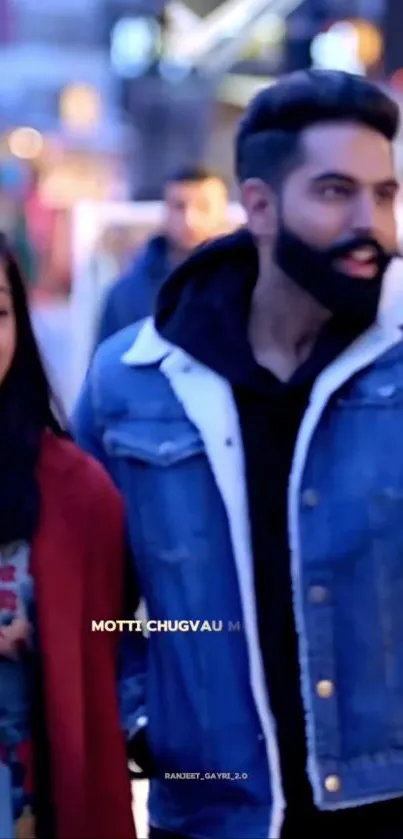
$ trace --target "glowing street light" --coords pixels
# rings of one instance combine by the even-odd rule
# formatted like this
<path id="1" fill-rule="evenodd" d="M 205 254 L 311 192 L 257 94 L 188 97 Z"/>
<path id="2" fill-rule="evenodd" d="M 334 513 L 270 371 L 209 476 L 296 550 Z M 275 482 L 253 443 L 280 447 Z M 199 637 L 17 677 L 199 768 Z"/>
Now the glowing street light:
<path id="1" fill-rule="evenodd" d="M 20 127 L 11 132 L 8 139 L 8 146 L 10 151 L 13 156 L 21 160 L 33 160 L 39 156 L 43 149 L 44 143 L 41 133 L 35 129 L 30 127 Z"/>
<path id="2" fill-rule="evenodd" d="M 59 103 L 61 118 L 67 127 L 80 130 L 87 130 L 95 128 L 98 124 L 100 120 L 102 106 L 100 96 L 97 90 L 91 86 L 83 84 L 74 84 L 65 88 L 61 95 Z"/>

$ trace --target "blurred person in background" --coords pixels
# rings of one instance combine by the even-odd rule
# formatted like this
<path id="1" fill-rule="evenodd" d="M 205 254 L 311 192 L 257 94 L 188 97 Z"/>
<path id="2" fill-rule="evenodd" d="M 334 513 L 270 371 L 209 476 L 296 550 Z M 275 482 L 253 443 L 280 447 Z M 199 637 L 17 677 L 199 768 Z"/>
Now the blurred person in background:
<path id="1" fill-rule="evenodd" d="M 22 277 L 3 236 L 0 240 L 0 699 L 0 836 L 4 839 L 103 839 L 135 839 L 125 747 L 119 721 L 115 671 L 117 664 L 116 637 L 92 632 L 92 621 L 123 614 L 124 523 L 121 502 L 115 487 L 101 467 L 72 443 L 53 410 L 50 391 L 32 331 Z"/>
<path id="2" fill-rule="evenodd" d="M 397 251 L 395 207 L 397 188 L 392 145 L 400 124 L 397 105 L 368 80 L 339 72 L 309 71 L 285 77 L 251 101 L 239 128 L 236 145 L 237 174 L 249 227 L 201 248 L 168 279 L 158 297 L 155 316 L 126 330 L 97 351 L 75 417 L 76 439 L 110 468 L 125 498 L 135 572 L 151 620 L 222 621 L 221 631 L 153 631 L 145 641 L 138 632 L 130 635 L 122 684 L 122 707 L 131 757 L 151 776 L 149 807 L 152 839 L 241 839 L 271 837 L 338 837 L 349 830 L 368 839 L 403 837 L 403 527 L 403 377 L 402 306 L 390 294 L 387 269 Z"/>
<path id="3" fill-rule="evenodd" d="M 164 197 L 164 228 L 162 233 L 152 238 L 136 257 L 129 271 L 112 288 L 108 293 L 101 317 L 98 336 L 98 343 L 124 328 L 151 314 L 155 298 L 165 280 L 171 272 L 192 250 L 208 240 L 225 232 L 228 225 L 228 190 L 222 178 L 206 168 L 189 167 L 177 171 L 167 180 Z"/>

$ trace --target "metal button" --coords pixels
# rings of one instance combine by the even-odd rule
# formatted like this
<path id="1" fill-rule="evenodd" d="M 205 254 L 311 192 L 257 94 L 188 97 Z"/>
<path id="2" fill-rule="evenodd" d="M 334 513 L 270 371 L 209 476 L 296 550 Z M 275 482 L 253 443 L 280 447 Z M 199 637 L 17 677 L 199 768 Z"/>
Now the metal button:
<path id="1" fill-rule="evenodd" d="M 316 692 L 318 696 L 322 699 L 327 699 L 332 697 L 334 693 L 334 684 L 329 680 L 322 680 L 317 683 L 316 688 Z"/>
<path id="2" fill-rule="evenodd" d="M 158 449 L 158 453 L 163 456 L 165 456 L 171 454 L 175 449 L 175 444 L 170 441 L 165 441 L 160 445 Z"/>
<path id="3" fill-rule="evenodd" d="M 148 723 L 148 718 L 145 716 L 140 716 L 137 721 L 137 723 L 139 727 L 143 727 L 147 725 Z"/>
<path id="4" fill-rule="evenodd" d="M 313 489 L 306 489 L 302 494 L 302 502 L 304 506 L 312 508 L 318 505 L 320 500 L 319 494 Z"/>
<path id="5" fill-rule="evenodd" d="M 341 788 L 341 781 L 339 777 L 335 775 L 328 775 L 325 780 L 324 785 L 327 791 L 331 793 L 337 793 Z"/>
<path id="6" fill-rule="evenodd" d="M 395 385 L 391 384 L 387 385 L 385 385 L 378 388 L 378 395 L 382 397 L 383 398 L 388 398 L 392 397 L 395 393 L 397 389 Z"/>
<path id="7" fill-rule="evenodd" d="M 311 603 L 319 604 L 325 602 L 328 596 L 328 590 L 323 586 L 317 585 L 311 587 L 309 591 L 309 599 Z"/>

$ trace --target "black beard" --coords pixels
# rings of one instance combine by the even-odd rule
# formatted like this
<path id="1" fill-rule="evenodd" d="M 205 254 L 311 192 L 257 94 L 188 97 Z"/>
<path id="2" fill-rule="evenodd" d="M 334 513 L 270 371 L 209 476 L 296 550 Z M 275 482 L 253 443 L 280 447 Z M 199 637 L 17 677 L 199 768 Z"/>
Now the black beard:
<path id="1" fill-rule="evenodd" d="M 315 249 L 281 223 L 275 244 L 274 260 L 280 269 L 335 317 L 347 326 L 363 331 L 371 326 L 376 320 L 382 288 L 383 277 L 391 261 L 397 254 L 386 252 L 371 236 L 357 236 L 325 250 Z M 369 245 L 376 250 L 377 270 L 376 276 L 371 279 L 361 279 L 350 276 L 335 267 L 336 260 L 349 254 L 353 249 Z"/>

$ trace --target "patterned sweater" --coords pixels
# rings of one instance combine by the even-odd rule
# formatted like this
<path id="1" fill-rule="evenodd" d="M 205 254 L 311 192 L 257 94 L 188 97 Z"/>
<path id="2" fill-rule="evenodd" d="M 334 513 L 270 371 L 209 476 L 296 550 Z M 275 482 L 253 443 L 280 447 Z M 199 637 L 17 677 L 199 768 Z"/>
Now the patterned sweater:
<path id="1" fill-rule="evenodd" d="M 0 839 L 35 839 L 35 817 L 32 784 L 32 755 L 30 726 L 31 716 L 29 655 L 34 642 L 32 621 L 33 605 L 33 583 L 29 571 L 29 545 L 19 542 L 0 549 Z"/>

